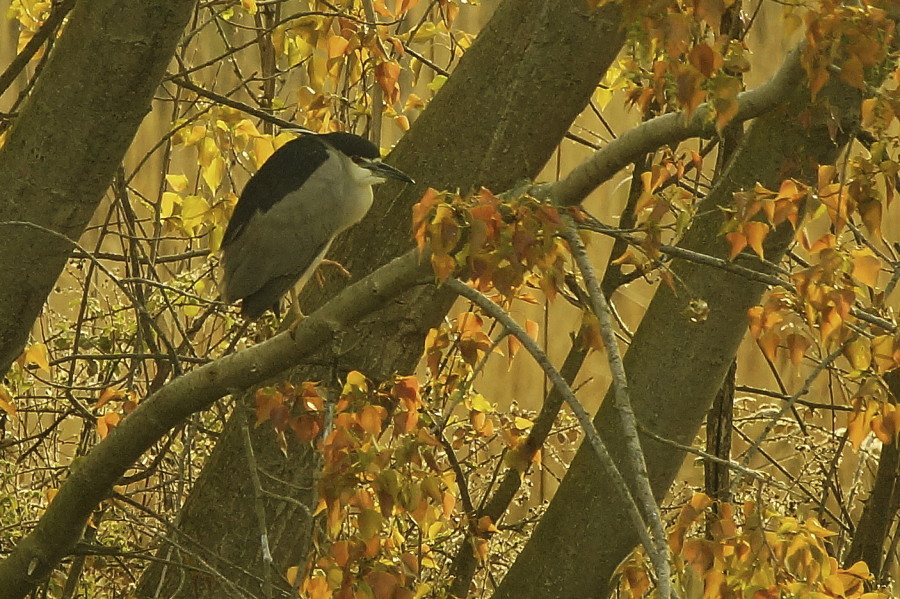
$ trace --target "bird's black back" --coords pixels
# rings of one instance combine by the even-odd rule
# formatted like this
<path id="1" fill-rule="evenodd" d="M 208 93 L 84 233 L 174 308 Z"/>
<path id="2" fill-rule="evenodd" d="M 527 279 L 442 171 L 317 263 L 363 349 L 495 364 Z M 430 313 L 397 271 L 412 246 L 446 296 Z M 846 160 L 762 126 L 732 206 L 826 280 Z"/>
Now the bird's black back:
<path id="1" fill-rule="evenodd" d="M 380 157 L 379 149 L 371 142 L 357 135 L 343 132 L 337 132 L 320 135 L 303 135 L 288 142 L 276 151 L 247 183 L 238 201 L 223 238 L 222 247 L 226 246 L 237 237 L 256 212 L 265 213 L 286 195 L 300 188 L 318 167 L 327 160 L 328 156 L 324 142 L 348 156 L 372 159 Z"/>
<path id="2" fill-rule="evenodd" d="M 276 151 L 247 183 L 240 196 L 223 238 L 222 245 L 226 246 L 237 237 L 256 211 L 265 213 L 287 194 L 297 190 L 328 157 L 325 145 L 314 135 L 304 135 L 288 142 Z"/>

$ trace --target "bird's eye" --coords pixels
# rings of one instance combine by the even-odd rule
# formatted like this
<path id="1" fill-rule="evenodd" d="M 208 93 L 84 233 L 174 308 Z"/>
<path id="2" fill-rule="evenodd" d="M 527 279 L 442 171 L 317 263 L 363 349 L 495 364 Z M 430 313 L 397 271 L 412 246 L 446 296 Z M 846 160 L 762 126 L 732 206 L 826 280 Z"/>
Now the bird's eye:
<path id="1" fill-rule="evenodd" d="M 356 164 L 360 164 L 363 160 L 362 157 L 358 156 L 350 156 L 351 160 Z"/>

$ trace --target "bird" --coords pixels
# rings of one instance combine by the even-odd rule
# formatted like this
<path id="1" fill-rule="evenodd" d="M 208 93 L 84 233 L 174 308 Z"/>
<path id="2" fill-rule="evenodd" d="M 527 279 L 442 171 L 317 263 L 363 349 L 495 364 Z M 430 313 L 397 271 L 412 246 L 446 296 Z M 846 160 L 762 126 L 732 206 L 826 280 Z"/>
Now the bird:
<path id="1" fill-rule="evenodd" d="M 322 134 L 304 134 L 288 142 L 274 152 L 246 184 L 238 200 L 221 242 L 223 271 L 222 298 L 227 304 L 241 301 L 241 314 L 245 319 L 256 320 L 270 309 L 278 316 L 281 297 L 295 286 L 302 288 L 324 258 L 336 236 L 358 222 L 367 214 L 373 203 L 373 186 L 391 178 L 411 184 L 414 180 L 398 169 L 381 162 L 378 146 L 362 137 L 346 131 Z"/>

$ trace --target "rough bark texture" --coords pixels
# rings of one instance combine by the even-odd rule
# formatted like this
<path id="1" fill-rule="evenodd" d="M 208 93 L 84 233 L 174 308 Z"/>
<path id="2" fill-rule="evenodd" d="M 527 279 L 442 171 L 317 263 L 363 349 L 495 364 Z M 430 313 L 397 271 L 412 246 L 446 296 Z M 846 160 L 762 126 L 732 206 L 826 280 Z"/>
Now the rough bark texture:
<path id="1" fill-rule="evenodd" d="M 674 264 L 680 294 L 676 295 L 663 285 L 655 295 L 624 359 L 633 407 L 642 426 L 676 442 L 690 445 L 724 378 L 747 327 L 746 310 L 759 301 L 764 288 L 760 284 L 708 268 L 679 261 Z M 637 543 L 637 533 L 625 524 L 628 519 L 618 491 L 613 489 L 589 448 L 582 447 L 541 522 L 494 596 L 498 599 L 541 597 L 606 597 L 612 572 Z M 840 117 L 838 140 L 832 140 L 821 114 L 807 106 L 808 92 L 800 89 L 793 104 L 756 119 L 721 179 L 697 210 L 698 217 L 680 245 L 706 254 L 726 256 L 726 244 L 717 233 L 721 223 L 719 205 L 728 205 L 735 190 L 752 189 L 757 181 L 772 188 L 785 177 L 812 178 L 815 164 L 832 162 L 855 125 L 859 94 L 833 85 L 826 95 Z M 642 436 L 651 484 L 658 499 L 665 495 L 683 460 L 683 454 L 669 446 Z M 620 424 L 608 396 L 594 421 L 614 458 L 621 464 L 624 444 Z M 684 315 L 689 301 L 694 297 L 706 300 L 711 308 L 707 322 L 694 325 Z M 784 231 L 770 239 L 765 257 L 777 261 L 792 234 Z M 809 110 L 812 126 L 807 130 L 797 117 L 801 110 Z"/>
<path id="2" fill-rule="evenodd" d="M 864 561 L 878 582 L 885 579 L 886 569 L 884 568 L 885 546 L 900 507 L 900 450 L 896 441 L 882 447 L 872 490 L 866 502 L 844 562 L 847 567 L 860 560 Z M 900 371 L 895 370 L 883 376 L 894 398 L 900 398 Z"/>
<path id="3" fill-rule="evenodd" d="M 145 114 L 149 111 L 153 92 L 158 85 L 195 4 L 195 0 L 80 0 L 70 13 L 69 20 L 30 96 L 15 122 L 0 155 L 0 180 L 4 192 L 0 201 L 0 333 L 0 373 L 5 373 L 26 343 L 31 328 L 73 248 L 67 238 L 77 240 L 90 219 Z M 55 235 L 31 226 L 8 224 L 12 221 L 25 221 L 59 233 Z"/>
<path id="4" fill-rule="evenodd" d="M 735 381 L 737 364 L 734 360 L 721 386 L 706 417 L 706 445 L 705 449 L 707 453 L 725 460 L 731 460 L 733 413 L 733 408 L 735 393 Z M 704 465 L 704 485 L 706 494 L 717 502 L 728 502 L 732 501 L 731 484 L 731 471 L 729 467 L 723 464 L 705 460 Z"/>
<path id="5" fill-rule="evenodd" d="M 552 0 L 536 4 L 527 0 L 505 0 L 442 89 L 388 159 L 416 179 L 418 185 L 405 187 L 389 183 L 380 186 L 375 205 L 367 218 L 338 242 L 331 256 L 346 266 L 355 278 L 365 275 L 411 247 L 410 210 L 426 187 L 469 190 L 484 186 L 501 191 L 521 179 L 536 176 L 580 111 L 623 44 L 618 7 L 610 6 L 592 12 L 582 0 Z M 259 590 L 260 547 L 248 491 L 236 483 L 242 464 L 240 438 L 231 423 L 185 505 L 174 540 L 186 537 L 254 573 L 240 574 L 228 564 L 212 557 L 208 564 L 224 573 L 239 575 L 235 581 L 243 588 Z M 405 295 L 339 339 L 331 349 L 340 357 L 323 358 L 324 369 L 307 369 L 292 376 L 299 379 L 324 380 L 353 367 L 377 380 L 412 371 L 420 356 L 425 332 L 443 317 L 455 298 L 431 286 Z M 297 504 L 274 501 L 267 507 L 269 522 L 286 529 L 272 544 L 277 574 L 300 561 L 308 539 L 308 516 Z M 181 581 L 192 573 L 155 564 L 147 568 L 138 589 L 138 596 L 150 596 L 161 588 L 163 597 L 219 597 L 226 588 L 210 577 L 200 577 L 195 584 Z M 290 484 L 308 487 L 317 467 L 312 455 L 291 454 L 286 461 L 263 426 L 254 433 L 255 452 L 271 471 Z M 324 302 L 344 281 L 335 281 L 324 290 L 310 289 L 303 299 L 305 313 Z M 308 505 L 313 496 L 308 489 L 296 488 L 288 494 Z M 174 559 L 183 559 L 163 546 L 161 555 Z M 289 528 L 299 532 L 291 539 Z"/>

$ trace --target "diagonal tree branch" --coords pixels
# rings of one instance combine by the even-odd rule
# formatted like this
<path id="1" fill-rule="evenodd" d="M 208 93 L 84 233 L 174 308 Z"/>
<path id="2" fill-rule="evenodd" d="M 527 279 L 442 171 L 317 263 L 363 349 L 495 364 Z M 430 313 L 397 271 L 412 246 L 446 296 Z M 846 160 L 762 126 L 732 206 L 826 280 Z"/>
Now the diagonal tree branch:
<path id="1" fill-rule="evenodd" d="M 377 309 L 406 289 L 433 278 L 427 259 L 420 263 L 417 249 L 413 250 L 344 290 L 321 308 L 298 323 L 294 329 L 237 353 L 228 355 L 177 378 L 143 401 L 109 436 L 94 447 L 75 466 L 33 531 L 19 543 L 0 565 L 0 599 L 22 598 L 55 567 L 74 547 L 91 512 L 139 457 L 170 430 L 191 414 L 209 407 L 214 401 L 237 390 L 248 388 L 290 368 L 329 345 L 337 332 Z"/>

